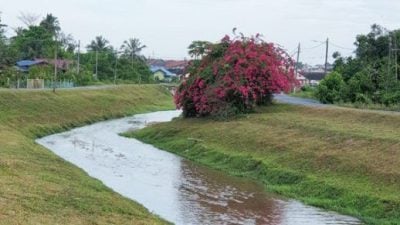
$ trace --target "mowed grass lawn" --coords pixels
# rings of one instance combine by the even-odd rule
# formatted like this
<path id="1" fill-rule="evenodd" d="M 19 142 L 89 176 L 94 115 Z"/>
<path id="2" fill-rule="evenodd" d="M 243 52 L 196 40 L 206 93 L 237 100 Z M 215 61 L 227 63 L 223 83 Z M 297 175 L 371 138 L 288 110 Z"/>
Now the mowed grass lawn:
<path id="1" fill-rule="evenodd" d="M 86 173 L 55 155 L 46 149 L 36 144 L 34 140 L 39 137 L 96 121 L 151 111 L 173 109 L 172 97 L 164 87 L 153 85 L 129 85 L 95 90 L 59 90 L 55 93 L 48 91 L 18 91 L 0 90 L 0 224 L 94 224 L 165 224 L 166 222 L 149 212 L 142 206 L 115 193 L 97 180 L 90 178 Z"/>
<path id="2" fill-rule="evenodd" d="M 139 131 L 127 135 L 218 169 L 224 170 L 234 175 L 250 177 L 264 183 L 267 189 L 314 205 L 358 217 L 368 224 L 400 224 L 400 114 L 373 112 L 341 108 L 312 108 L 277 104 L 272 106 L 259 109 L 258 112 L 228 121 L 216 121 L 209 119 L 177 119 L 168 123 L 157 124 Z"/>

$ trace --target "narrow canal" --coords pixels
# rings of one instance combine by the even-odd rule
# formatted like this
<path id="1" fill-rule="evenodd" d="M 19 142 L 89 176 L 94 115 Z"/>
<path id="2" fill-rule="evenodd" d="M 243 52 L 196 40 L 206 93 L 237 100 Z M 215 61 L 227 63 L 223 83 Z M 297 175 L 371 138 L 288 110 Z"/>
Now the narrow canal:
<path id="1" fill-rule="evenodd" d="M 115 191 L 142 204 L 152 212 L 176 224 L 258 224 L 281 225 L 294 225 L 361 224 L 358 220 L 351 217 L 341 215 L 305 205 L 297 201 L 285 199 L 275 195 L 266 193 L 262 186 L 249 180 L 232 177 L 218 171 L 203 167 L 172 154 L 142 143 L 137 140 L 121 137 L 119 133 L 144 128 L 148 123 L 169 121 L 179 115 L 179 111 L 166 111 L 139 115 L 126 118 L 98 123 L 40 139 L 36 141 L 61 157 L 86 171 L 91 176 L 100 180 Z"/>

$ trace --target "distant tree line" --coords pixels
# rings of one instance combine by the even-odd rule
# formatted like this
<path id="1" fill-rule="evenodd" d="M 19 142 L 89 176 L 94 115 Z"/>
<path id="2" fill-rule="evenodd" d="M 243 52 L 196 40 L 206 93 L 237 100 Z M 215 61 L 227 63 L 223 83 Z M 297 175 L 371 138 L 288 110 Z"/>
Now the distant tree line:
<path id="1" fill-rule="evenodd" d="M 400 53 L 398 43 L 400 43 L 400 30 L 389 31 L 378 25 L 373 25 L 369 34 L 357 35 L 355 43 L 356 48 L 354 57 L 342 57 L 338 51 L 332 55 L 335 59 L 333 72 L 326 77 L 320 84 L 316 91 L 316 95 L 322 102 L 329 103 L 347 102 L 369 104 L 373 103 L 378 104 L 392 105 L 400 103 L 400 78 L 399 74 L 400 70 L 399 64 L 400 60 Z"/>
<path id="2" fill-rule="evenodd" d="M 14 28 L 15 35 L 11 37 L 6 37 L 6 29 L 10 30 L 11 28 L 1 22 L 1 14 L 0 17 L 0 87 L 9 85 L 9 82 L 18 79 L 34 78 L 53 79 L 54 71 L 54 65 L 51 64 L 38 66 L 33 66 L 28 73 L 22 73 L 17 70 L 15 66 L 18 61 L 23 60 L 46 59 L 53 60 L 56 56 L 58 60 L 67 60 L 72 62 L 68 69 L 58 71 L 58 79 L 66 79 L 74 81 L 78 85 L 86 85 L 98 82 L 114 82 L 147 83 L 152 82 L 152 78 L 151 73 L 141 52 L 146 46 L 141 43 L 139 39 L 135 38 L 131 38 L 127 40 L 118 48 L 111 46 L 108 40 L 102 36 L 97 36 L 90 44 L 86 46 L 86 52 L 80 52 L 78 58 L 78 42 L 70 35 L 63 32 L 60 25 L 58 18 L 51 14 L 47 14 L 40 22 L 39 17 L 28 14 L 22 14 L 19 18 L 25 25 L 25 27 Z"/>

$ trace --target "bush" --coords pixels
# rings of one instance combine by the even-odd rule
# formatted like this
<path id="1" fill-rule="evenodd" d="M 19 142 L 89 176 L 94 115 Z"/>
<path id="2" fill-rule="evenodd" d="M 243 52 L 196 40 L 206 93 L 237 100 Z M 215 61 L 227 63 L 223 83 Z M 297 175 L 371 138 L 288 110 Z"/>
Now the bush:
<path id="1" fill-rule="evenodd" d="M 356 95 L 355 102 L 358 103 L 367 104 L 365 105 L 371 104 L 373 103 L 370 97 L 367 97 L 369 96 L 364 94 L 358 93 Z"/>
<path id="2" fill-rule="evenodd" d="M 319 85 L 317 89 L 316 94 L 317 98 L 323 103 L 327 104 L 328 103 L 332 104 L 335 103 L 342 101 L 343 97 L 343 92 L 345 89 L 345 84 L 342 77 L 339 73 L 336 72 L 332 72 L 323 79 Z"/>
<path id="3" fill-rule="evenodd" d="M 271 43 L 267 43 L 256 37 L 247 38 L 243 36 L 233 39 L 231 39 L 227 36 L 219 43 L 205 45 L 204 55 L 201 60 L 195 60 L 190 62 L 188 69 L 190 76 L 182 82 L 177 91 L 175 97 L 175 102 L 178 108 L 182 108 L 185 117 L 196 117 L 209 115 L 227 117 L 236 114 L 244 113 L 252 111 L 256 105 L 263 105 L 271 102 L 273 93 L 284 91 L 288 92 L 295 84 L 294 70 L 292 61 L 283 50 Z"/>
<path id="4" fill-rule="evenodd" d="M 81 68 L 79 75 L 74 70 L 70 70 L 64 73 L 65 74 L 60 74 L 60 78 L 61 78 L 73 81 L 74 82 L 76 86 L 84 86 L 89 85 L 93 82 L 93 78 L 94 79 L 92 74 L 91 71 L 84 69 L 86 68 Z"/>
<path id="5" fill-rule="evenodd" d="M 383 104 L 385 104 L 387 106 L 398 104 L 400 103 L 400 91 L 396 91 L 394 92 L 390 92 L 383 94 L 382 99 L 381 99 Z"/>
<path id="6" fill-rule="evenodd" d="M 301 87 L 301 91 L 306 92 L 310 92 L 314 91 L 314 87 L 310 86 L 311 85 L 306 85 Z"/>
<path id="7" fill-rule="evenodd" d="M 1 70 L 0 71 L 0 87 L 2 87 L 9 88 L 11 83 L 15 82 L 19 77 L 20 79 L 19 72 L 13 67 L 7 67 Z"/>
<path id="8" fill-rule="evenodd" d="M 37 66 L 32 66 L 29 70 L 29 78 L 32 79 L 44 79 L 49 80 L 53 78 L 54 74 L 54 67 L 50 65 L 39 65 Z"/>
<path id="9" fill-rule="evenodd" d="M 373 82 L 369 72 L 364 70 L 355 74 L 348 82 L 348 100 L 352 101 L 353 102 L 358 102 L 357 98 L 361 98 L 362 101 L 365 97 L 370 99 L 371 98 L 367 96 L 372 96 L 376 89 Z"/>

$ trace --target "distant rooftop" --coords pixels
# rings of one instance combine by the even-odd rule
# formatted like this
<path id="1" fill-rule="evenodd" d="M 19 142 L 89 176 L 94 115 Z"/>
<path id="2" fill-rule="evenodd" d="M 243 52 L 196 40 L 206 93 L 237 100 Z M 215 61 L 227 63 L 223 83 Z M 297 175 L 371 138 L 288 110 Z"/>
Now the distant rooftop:
<path id="1" fill-rule="evenodd" d="M 156 66 L 151 66 L 150 69 L 153 73 L 155 73 L 159 71 L 163 72 L 166 75 L 164 76 L 173 77 L 177 76 L 176 74 L 171 72 L 164 67 Z"/>

